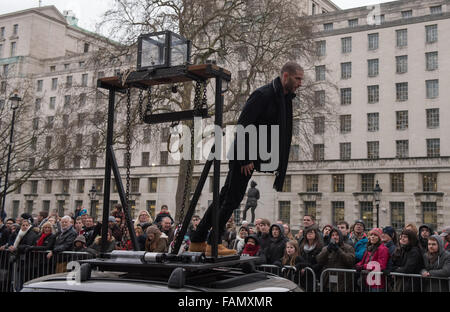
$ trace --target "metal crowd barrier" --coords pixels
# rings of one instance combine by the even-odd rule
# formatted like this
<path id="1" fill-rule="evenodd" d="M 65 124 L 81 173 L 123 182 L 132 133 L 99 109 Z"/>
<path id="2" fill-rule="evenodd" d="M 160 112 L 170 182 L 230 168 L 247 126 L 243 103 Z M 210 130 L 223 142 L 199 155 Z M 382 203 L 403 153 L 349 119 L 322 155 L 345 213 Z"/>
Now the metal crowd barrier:
<path id="1" fill-rule="evenodd" d="M 298 271 L 296 267 L 292 266 L 285 266 L 281 267 L 274 265 L 270 265 L 264 264 L 256 267 L 256 269 L 260 271 L 267 272 L 286 278 L 292 281 L 298 285 L 307 292 L 316 292 L 317 281 L 315 272 L 309 267 L 305 267 L 303 275 L 301 271 Z"/>
<path id="2" fill-rule="evenodd" d="M 30 280 L 46 275 L 58 273 L 62 273 L 67 271 L 67 264 L 72 261 L 76 261 L 94 258 L 92 254 L 85 252 L 73 252 L 67 251 L 54 254 L 50 259 L 46 258 L 49 251 L 32 251 L 22 254 L 17 255 L 8 251 L 0 251 L 0 292 L 20 291 L 24 283 Z"/>

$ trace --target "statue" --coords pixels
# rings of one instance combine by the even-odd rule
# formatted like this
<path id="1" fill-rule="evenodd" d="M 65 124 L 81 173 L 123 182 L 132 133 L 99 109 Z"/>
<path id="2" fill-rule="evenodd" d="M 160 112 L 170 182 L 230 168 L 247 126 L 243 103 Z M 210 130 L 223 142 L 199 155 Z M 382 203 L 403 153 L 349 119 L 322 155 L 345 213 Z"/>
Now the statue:
<path id="1" fill-rule="evenodd" d="M 243 213 L 243 220 L 246 220 L 246 215 L 248 210 L 251 209 L 252 219 L 250 224 L 254 224 L 255 216 L 255 210 L 257 206 L 257 202 L 260 197 L 259 191 L 255 186 L 258 184 L 254 181 L 251 181 L 251 186 L 247 194 L 247 200 L 244 212 Z"/>

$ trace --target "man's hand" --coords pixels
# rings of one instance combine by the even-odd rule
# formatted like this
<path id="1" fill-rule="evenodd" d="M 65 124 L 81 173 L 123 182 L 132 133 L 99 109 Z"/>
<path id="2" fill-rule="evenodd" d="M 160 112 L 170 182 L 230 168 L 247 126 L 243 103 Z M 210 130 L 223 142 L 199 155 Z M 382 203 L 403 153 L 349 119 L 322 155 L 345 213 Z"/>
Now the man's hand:
<path id="1" fill-rule="evenodd" d="M 425 277 L 429 277 L 430 275 L 431 274 L 427 271 L 426 271 L 422 273 L 422 276 Z"/>
<path id="2" fill-rule="evenodd" d="M 254 166 L 253 162 L 249 164 L 244 166 L 241 166 L 241 174 L 242 174 L 246 175 L 244 176 L 251 175 L 253 170 L 254 170 Z"/>
<path id="3" fill-rule="evenodd" d="M 47 255 L 47 257 L 46 255 L 47 259 L 52 259 L 50 258 L 54 255 L 53 254 L 51 250 Z"/>
<path id="4" fill-rule="evenodd" d="M 301 228 L 295 236 L 296 239 L 300 239 L 303 235 L 303 231 Z"/>

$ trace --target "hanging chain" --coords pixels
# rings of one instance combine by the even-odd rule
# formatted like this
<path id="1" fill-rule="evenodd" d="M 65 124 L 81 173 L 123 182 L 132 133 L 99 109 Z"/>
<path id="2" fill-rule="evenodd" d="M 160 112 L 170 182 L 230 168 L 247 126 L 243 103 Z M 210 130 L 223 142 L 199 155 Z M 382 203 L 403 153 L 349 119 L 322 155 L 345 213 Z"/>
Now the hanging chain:
<path id="1" fill-rule="evenodd" d="M 130 210 L 129 202 L 130 188 L 130 178 L 131 156 L 131 152 L 130 154 L 131 146 L 131 93 L 130 88 L 127 88 L 127 110 L 126 115 L 127 113 L 126 120 L 126 200 L 127 206 Z"/>
<path id="2" fill-rule="evenodd" d="M 151 95 L 151 86 L 148 86 L 147 93 L 147 103 L 145 113 L 145 115 L 149 115 L 152 114 L 152 110 Z"/>
<path id="3" fill-rule="evenodd" d="M 139 90 L 138 103 L 138 113 L 141 121 L 145 120 L 144 119 L 142 107 L 143 107 L 143 90 L 141 89 Z"/>

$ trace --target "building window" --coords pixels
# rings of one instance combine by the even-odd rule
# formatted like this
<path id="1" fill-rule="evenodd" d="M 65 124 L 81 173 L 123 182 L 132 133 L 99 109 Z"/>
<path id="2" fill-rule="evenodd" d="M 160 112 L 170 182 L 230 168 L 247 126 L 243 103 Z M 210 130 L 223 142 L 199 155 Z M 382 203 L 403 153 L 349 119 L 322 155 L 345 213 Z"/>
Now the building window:
<path id="1" fill-rule="evenodd" d="M 56 71 L 56 67 L 57 66 L 53 65 L 51 66 L 50 67 L 50 72 L 55 72 Z"/>
<path id="2" fill-rule="evenodd" d="M 399 101 L 404 101 L 408 100 L 408 82 L 403 82 L 401 83 L 396 83 L 396 100 Z"/>
<path id="3" fill-rule="evenodd" d="M 333 176 L 332 174 L 333 186 L 333 192 L 345 192 L 345 175 L 343 174 L 334 174 Z"/>
<path id="4" fill-rule="evenodd" d="M 325 81 L 325 65 L 319 65 L 321 66 L 316 66 L 315 69 L 316 77 L 316 81 Z"/>
<path id="5" fill-rule="evenodd" d="M 373 192 L 374 186 L 375 174 L 371 173 L 367 173 L 369 174 L 361 174 L 361 191 L 364 192 Z"/>
<path id="6" fill-rule="evenodd" d="M 314 134 L 322 134 L 324 133 L 325 123 L 325 117 L 323 116 L 319 116 L 321 117 L 314 117 Z"/>
<path id="7" fill-rule="evenodd" d="M 404 130 L 408 129 L 408 111 L 396 111 L 396 129 L 399 130 Z"/>
<path id="8" fill-rule="evenodd" d="M 69 192 L 70 180 L 64 179 L 66 180 L 62 180 L 61 185 L 61 193 L 66 194 L 70 193 Z"/>
<path id="9" fill-rule="evenodd" d="M 440 139 L 438 138 L 434 138 L 432 139 L 428 139 L 426 140 L 427 148 L 427 157 L 439 157 L 440 155 Z"/>
<path id="10" fill-rule="evenodd" d="M 317 214 L 316 209 L 316 202 L 314 201 L 305 201 L 304 203 L 305 211 L 304 215 L 308 215 L 313 217 L 315 219 Z"/>
<path id="11" fill-rule="evenodd" d="M 379 141 L 369 141 L 367 143 L 368 159 L 378 159 L 379 157 Z"/>
<path id="12" fill-rule="evenodd" d="M 316 42 L 316 50 L 317 56 L 322 57 L 326 55 L 326 42 L 325 40 L 321 40 Z"/>
<path id="13" fill-rule="evenodd" d="M 148 200 L 147 203 L 147 210 L 150 214 L 153 220 L 154 218 L 155 220 L 156 204 L 156 200 Z"/>
<path id="14" fill-rule="evenodd" d="M 41 203 L 43 203 L 42 208 L 43 206 L 43 211 L 47 212 L 48 214 L 50 211 L 50 202 L 49 200 L 45 200 Z"/>
<path id="15" fill-rule="evenodd" d="M 402 18 L 411 18 L 413 14 L 412 10 L 405 10 L 407 11 L 402 11 L 401 14 Z"/>
<path id="16" fill-rule="evenodd" d="M 57 168 L 60 169 L 64 169 L 65 167 L 65 158 L 64 156 L 60 156 L 59 158 L 58 156 L 58 161 Z"/>
<path id="17" fill-rule="evenodd" d="M 374 132 L 379 131 L 379 113 L 369 113 L 367 114 L 368 126 L 368 131 L 370 132 Z"/>
<path id="18" fill-rule="evenodd" d="M 132 179 L 131 180 L 131 193 L 139 193 L 139 191 L 140 179 L 138 178 L 134 178 Z"/>
<path id="19" fill-rule="evenodd" d="M 168 142 L 170 135 L 170 128 L 168 127 L 161 129 L 161 142 L 165 142 L 164 143 Z"/>
<path id="20" fill-rule="evenodd" d="M 358 26 L 358 19 L 356 18 L 357 19 L 352 19 L 348 20 L 348 27 L 354 27 Z"/>
<path id="21" fill-rule="evenodd" d="M 368 76 L 370 77 L 374 77 L 378 76 L 379 72 L 379 60 L 377 59 L 370 59 L 372 60 L 368 60 Z"/>
<path id="22" fill-rule="evenodd" d="M 58 78 L 52 78 L 51 90 L 57 90 Z"/>
<path id="23" fill-rule="evenodd" d="M 79 156 L 74 156 L 73 161 L 73 168 L 81 168 L 81 157 Z"/>
<path id="24" fill-rule="evenodd" d="M 394 229 L 399 230 L 403 229 L 405 225 L 405 215 L 404 202 L 390 202 L 391 218 L 391 224 Z"/>
<path id="25" fill-rule="evenodd" d="M 88 83 L 88 74 L 82 74 L 82 82 L 81 86 L 83 87 L 87 87 Z"/>
<path id="26" fill-rule="evenodd" d="M 149 166 L 150 153 L 148 152 L 142 152 L 141 156 L 142 158 L 141 166 L 147 167 L 148 166 Z"/>
<path id="27" fill-rule="evenodd" d="M 343 201 L 336 201 L 332 202 L 332 223 L 333 225 L 337 225 L 338 222 L 346 220 L 345 219 L 345 202 Z"/>
<path id="28" fill-rule="evenodd" d="M 149 192 L 152 193 L 156 193 L 157 191 L 158 179 L 156 178 L 149 178 Z"/>
<path id="29" fill-rule="evenodd" d="M 299 159 L 299 146 L 298 144 L 295 144 L 291 145 L 291 146 L 289 158 L 289 161 L 298 161 Z"/>
<path id="30" fill-rule="evenodd" d="M 95 179 L 95 185 L 97 192 L 98 193 L 102 193 L 103 191 L 103 179 Z"/>
<path id="31" fill-rule="evenodd" d="M 426 43 L 434 43 L 438 41 L 438 27 L 436 23 L 435 25 L 431 25 L 425 26 L 426 32 Z"/>
<path id="32" fill-rule="evenodd" d="M 325 90 L 314 91 L 314 100 L 315 106 L 321 106 L 321 107 L 325 106 Z"/>
<path id="33" fill-rule="evenodd" d="M 47 128 L 49 129 L 53 129 L 54 121 L 54 116 L 48 116 L 47 119 Z"/>
<path id="34" fill-rule="evenodd" d="M 396 30 L 396 44 L 398 48 L 405 47 L 408 45 L 407 30 L 408 29 L 399 29 L 401 30 Z"/>
<path id="35" fill-rule="evenodd" d="M 13 36 L 17 36 L 18 34 L 19 25 L 18 24 L 14 24 L 13 27 Z"/>
<path id="36" fill-rule="evenodd" d="M 27 200 L 26 203 L 26 212 L 31 215 L 33 211 L 33 205 L 34 201 L 32 200 Z"/>
<path id="37" fill-rule="evenodd" d="M 399 158 L 405 158 L 409 157 L 409 141 L 407 140 L 397 140 L 396 143 L 396 157 Z"/>
<path id="38" fill-rule="evenodd" d="M 427 128 L 431 129 L 440 127 L 439 126 L 439 108 L 435 108 L 431 109 L 426 109 L 426 118 Z"/>
<path id="39" fill-rule="evenodd" d="M 66 79 L 66 88 L 68 88 L 72 87 L 73 80 L 73 76 L 67 76 Z"/>
<path id="40" fill-rule="evenodd" d="M 429 71 L 435 70 L 438 69 L 438 53 L 436 50 L 435 52 L 431 52 L 425 53 L 426 59 L 426 70 Z"/>
<path id="41" fill-rule="evenodd" d="M 81 134 L 76 134 L 76 146 L 77 148 L 81 148 L 82 147 L 83 139 L 83 135 Z"/>
<path id="42" fill-rule="evenodd" d="M 442 13 L 442 6 L 440 5 L 436 6 L 434 6 L 430 7 L 430 14 L 438 14 Z"/>
<path id="43" fill-rule="evenodd" d="M 0 58 L 3 58 L 3 44 L 0 44 Z M 0 40 L 2 39 L 1 37 Z"/>
<path id="44" fill-rule="evenodd" d="M 344 37 L 346 38 L 341 38 L 341 52 L 344 53 L 348 53 L 352 52 L 352 37 Z"/>
<path id="45" fill-rule="evenodd" d="M 351 132 L 351 115 L 340 115 L 340 131 L 343 135 L 344 134 Z"/>
<path id="46" fill-rule="evenodd" d="M 391 182 L 391 192 L 404 192 L 404 174 L 402 173 L 392 173 L 390 174 Z"/>
<path id="47" fill-rule="evenodd" d="M 11 57 L 15 57 L 16 55 L 16 49 L 17 45 L 16 42 L 11 42 L 10 55 Z"/>
<path id="48" fill-rule="evenodd" d="M 423 192 L 437 192 L 437 173 L 423 173 L 422 177 L 423 185 Z"/>
<path id="49" fill-rule="evenodd" d="M 317 175 L 305 175 L 306 188 L 306 192 L 318 192 L 318 188 L 319 176 Z"/>
<path id="50" fill-rule="evenodd" d="M 80 179 L 78 180 L 77 181 L 77 193 L 84 193 L 85 185 L 85 181 L 84 179 Z"/>
<path id="51" fill-rule="evenodd" d="M 340 143 L 340 160 L 347 160 L 351 159 L 351 144 L 350 142 L 346 142 L 344 143 Z"/>
<path id="52" fill-rule="evenodd" d="M 377 33 L 373 33 L 375 34 L 368 34 L 368 50 L 377 50 L 379 47 L 379 34 Z"/>
<path id="53" fill-rule="evenodd" d="M 285 223 L 290 224 L 290 208 L 291 206 L 290 201 L 279 201 L 279 218 L 277 218 Z"/>
<path id="54" fill-rule="evenodd" d="M 52 180 L 46 180 L 45 183 L 45 193 L 50 194 L 52 193 Z"/>
<path id="55" fill-rule="evenodd" d="M 96 168 L 97 166 L 97 156 L 95 155 L 91 155 L 90 158 L 90 168 Z"/>
<path id="56" fill-rule="evenodd" d="M 352 89 L 350 88 L 342 88 L 341 90 L 340 88 L 341 94 L 341 105 L 350 105 L 352 101 L 351 102 L 352 96 Z"/>
<path id="57" fill-rule="evenodd" d="M 50 97 L 49 108 L 53 110 L 55 109 L 56 105 L 56 97 Z"/>
<path id="58" fill-rule="evenodd" d="M 0 87 L 0 93 L 2 93 L 2 94 L 6 93 L 7 85 L 6 81 L 2 81 Z"/>
<path id="59" fill-rule="evenodd" d="M 84 43 L 84 47 L 83 51 L 84 53 L 88 53 L 89 51 L 90 44 L 88 43 Z"/>
<path id="60" fill-rule="evenodd" d="M 45 140 L 45 146 L 46 150 L 50 150 L 51 148 L 52 142 L 52 138 L 53 140 L 52 136 L 47 136 Z"/>
<path id="61" fill-rule="evenodd" d="M 291 175 L 286 175 L 285 178 L 284 183 L 282 188 L 282 192 L 291 192 Z"/>
<path id="62" fill-rule="evenodd" d="M 333 29 L 333 23 L 327 23 L 323 24 L 324 31 L 332 31 Z"/>
<path id="63" fill-rule="evenodd" d="M 32 180 L 34 181 L 31 181 L 31 194 L 38 194 L 38 182 L 40 181 L 36 180 Z"/>
<path id="64" fill-rule="evenodd" d="M 368 93 L 368 103 L 377 103 L 379 100 L 379 85 L 373 85 L 367 87 Z"/>
<path id="65" fill-rule="evenodd" d="M 33 118 L 33 130 L 38 130 L 39 128 L 39 118 Z"/>
<path id="66" fill-rule="evenodd" d="M 71 95 L 65 95 L 64 100 L 64 108 L 66 108 L 70 107 L 71 101 Z"/>
<path id="67" fill-rule="evenodd" d="M 432 228 L 436 229 L 437 227 L 437 206 L 436 202 L 422 202 L 423 222 L 423 224 L 427 224 L 431 226 Z"/>
<path id="68" fill-rule="evenodd" d="M 320 161 L 324 160 L 324 144 L 314 144 L 313 147 L 313 160 L 316 161 Z"/>
<path id="69" fill-rule="evenodd" d="M 350 79 L 352 75 L 352 63 L 350 62 L 344 62 L 346 63 L 341 63 L 341 79 Z"/>
<path id="70" fill-rule="evenodd" d="M 437 98 L 439 95 L 439 80 L 437 79 L 433 79 L 435 80 L 427 80 L 426 83 L 426 95 L 427 99 Z"/>
<path id="71" fill-rule="evenodd" d="M 161 151 L 160 154 L 160 165 L 167 165 L 168 163 L 168 152 L 166 151 Z"/>
<path id="72" fill-rule="evenodd" d="M 80 106 L 84 106 L 86 103 L 86 93 L 81 93 L 79 96 L 79 102 Z"/>
<path id="73" fill-rule="evenodd" d="M 1 27 L 0 30 L 0 40 L 5 39 L 5 27 Z"/>
<path id="74" fill-rule="evenodd" d="M 396 73 L 400 74 L 401 73 L 406 73 L 408 70 L 408 56 L 406 55 L 402 55 L 404 56 L 396 56 Z"/>
<path id="75" fill-rule="evenodd" d="M 12 218 L 16 219 L 18 216 L 19 211 L 20 201 L 16 200 L 13 200 L 13 207 Z"/>
<path id="76" fill-rule="evenodd" d="M 361 219 L 365 222 L 366 228 L 373 228 L 374 221 L 373 210 L 373 202 L 371 201 L 369 202 L 360 202 L 360 215 Z"/>

